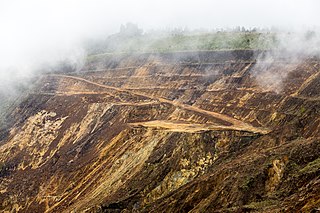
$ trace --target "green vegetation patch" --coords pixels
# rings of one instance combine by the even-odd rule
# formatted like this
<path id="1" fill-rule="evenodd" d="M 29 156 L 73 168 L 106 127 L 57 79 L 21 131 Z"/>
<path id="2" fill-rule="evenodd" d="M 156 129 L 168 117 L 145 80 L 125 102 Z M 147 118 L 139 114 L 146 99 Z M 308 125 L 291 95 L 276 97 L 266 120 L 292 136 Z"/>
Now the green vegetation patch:
<path id="1" fill-rule="evenodd" d="M 305 174 L 309 174 L 314 173 L 320 170 L 320 158 L 317 159 L 309 163 L 303 168 L 299 171 L 300 176 L 301 175 Z"/>
<path id="2" fill-rule="evenodd" d="M 279 204 L 279 201 L 273 200 L 263 200 L 265 201 L 257 202 L 253 202 L 249 204 L 242 206 L 246 208 L 258 210 L 259 209 L 263 209 L 267 207 L 275 206 Z"/>
<path id="3" fill-rule="evenodd" d="M 88 49 L 89 55 L 93 55 L 109 53 L 137 53 L 158 52 L 163 53 L 168 52 L 191 51 L 222 50 L 231 50 L 254 49 L 265 50 L 274 48 L 278 42 L 274 33 L 246 32 L 214 32 L 212 33 L 191 34 L 176 33 L 161 35 L 147 34 L 123 35 L 119 33 L 111 36 L 102 42 L 89 46 Z"/>

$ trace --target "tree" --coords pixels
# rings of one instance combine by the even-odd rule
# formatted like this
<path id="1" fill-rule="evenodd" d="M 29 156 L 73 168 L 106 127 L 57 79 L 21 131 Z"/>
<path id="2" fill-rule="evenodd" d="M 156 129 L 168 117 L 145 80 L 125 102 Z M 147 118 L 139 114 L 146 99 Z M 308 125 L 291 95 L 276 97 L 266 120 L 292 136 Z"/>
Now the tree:
<path id="1" fill-rule="evenodd" d="M 123 25 L 123 23 L 120 27 L 120 31 L 119 34 L 126 37 L 130 37 L 141 36 L 143 32 L 143 30 L 139 28 L 137 24 L 134 24 L 129 22 L 127 23 L 125 24 L 127 25 Z"/>

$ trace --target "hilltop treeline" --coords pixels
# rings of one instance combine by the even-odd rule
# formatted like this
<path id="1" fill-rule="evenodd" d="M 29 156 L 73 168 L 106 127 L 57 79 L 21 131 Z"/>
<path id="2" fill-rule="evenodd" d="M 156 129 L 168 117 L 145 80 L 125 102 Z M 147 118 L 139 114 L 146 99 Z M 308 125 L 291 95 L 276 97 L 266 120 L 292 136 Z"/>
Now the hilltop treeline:
<path id="1" fill-rule="evenodd" d="M 271 33 L 265 30 L 247 29 L 239 27 L 227 30 L 219 29 L 211 31 L 201 30 L 195 30 L 191 31 L 187 29 L 178 29 L 158 31 L 151 31 L 143 33 L 143 30 L 134 24 L 129 23 L 125 25 L 121 25 L 119 32 L 99 41 L 88 41 L 86 47 L 89 55 L 105 53 L 113 53 L 148 52 L 162 52 L 183 51 L 206 50 L 219 50 L 242 49 L 270 49 L 277 45 L 277 38 L 275 33 Z"/>

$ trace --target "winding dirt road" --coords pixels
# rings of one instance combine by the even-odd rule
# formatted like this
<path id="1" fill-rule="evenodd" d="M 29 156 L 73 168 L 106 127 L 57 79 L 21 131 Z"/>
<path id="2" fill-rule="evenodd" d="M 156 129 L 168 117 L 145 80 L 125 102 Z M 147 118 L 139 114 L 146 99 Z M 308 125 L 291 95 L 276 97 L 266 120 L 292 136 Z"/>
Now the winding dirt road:
<path id="1" fill-rule="evenodd" d="M 84 82 L 93 85 L 103 88 L 115 90 L 121 92 L 131 93 L 131 94 L 151 99 L 158 100 L 159 102 L 171 104 L 171 105 L 187 110 L 192 111 L 208 116 L 222 120 L 223 120 L 230 123 L 235 126 L 240 130 L 253 132 L 262 134 L 266 134 L 271 131 L 270 130 L 266 128 L 256 127 L 252 126 L 252 125 L 223 114 L 205 110 L 194 106 L 184 104 L 174 101 L 169 100 L 164 98 L 154 96 L 141 93 L 126 89 L 110 86 L 105 85 L 88 80 L 80 77 L 67 75 L 57 74 L 53 74 L 49 76 L 64 78 L 67 78 Z"/>

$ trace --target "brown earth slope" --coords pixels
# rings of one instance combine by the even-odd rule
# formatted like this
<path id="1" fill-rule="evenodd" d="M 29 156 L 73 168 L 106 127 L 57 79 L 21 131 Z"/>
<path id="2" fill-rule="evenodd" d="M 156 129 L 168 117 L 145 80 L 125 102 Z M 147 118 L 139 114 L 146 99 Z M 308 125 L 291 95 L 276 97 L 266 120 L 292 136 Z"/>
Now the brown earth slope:
<path id="1" fill-rule="evenodd" d="M 7 212 L 203 212 L 320 212 L 320 59 L 312 57 L 297 62 L 283 58 L 271 63 L 256 61 L 258 51 L 219 51 L 215 52 L 199 52 L 102 56 L 91 58 L 81 72 L 43 75 L 39 80 L 36 87 L 10 115 L 11 124 L 0 132 L 0 211 Z"/>

